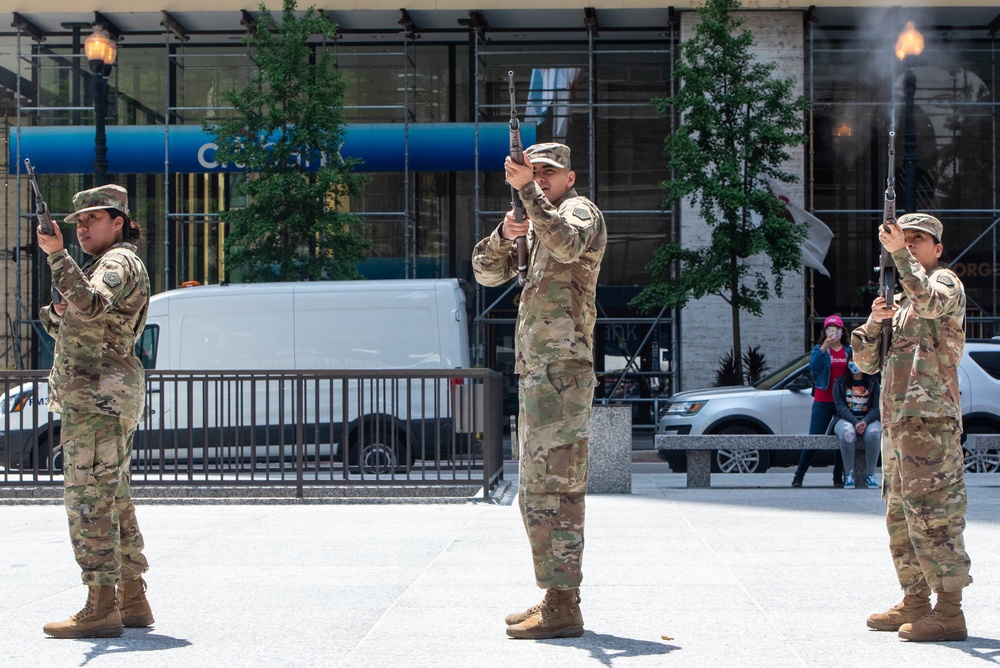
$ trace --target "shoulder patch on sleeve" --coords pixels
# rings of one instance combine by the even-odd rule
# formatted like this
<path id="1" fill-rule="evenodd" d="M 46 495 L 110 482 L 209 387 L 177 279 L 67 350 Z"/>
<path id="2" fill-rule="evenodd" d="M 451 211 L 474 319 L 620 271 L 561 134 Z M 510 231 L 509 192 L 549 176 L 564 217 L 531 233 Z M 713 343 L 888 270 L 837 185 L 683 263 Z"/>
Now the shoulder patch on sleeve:
<path id="1" fill-rule="evenodd" d="M 949 275 L 944 273 L 938 275 L 937 280 L 940 283 L 949 287 L 954 287 L 955 283 Z"/>
<path id="2" fill-rule="evenodd" d="M 587 207 L 579 206 L 574 208 L 572 212 L 573 216 L 581 220 L 588 220 L 591 218 L 591 214 Z"/>
<path id="3" fill-rule="evenodd" d="M 103 274 L 103 282 L 111 288 L 115 288 L 122 284 L 122 277 L 118 272 L 114 271 L 108 271 Z"/>

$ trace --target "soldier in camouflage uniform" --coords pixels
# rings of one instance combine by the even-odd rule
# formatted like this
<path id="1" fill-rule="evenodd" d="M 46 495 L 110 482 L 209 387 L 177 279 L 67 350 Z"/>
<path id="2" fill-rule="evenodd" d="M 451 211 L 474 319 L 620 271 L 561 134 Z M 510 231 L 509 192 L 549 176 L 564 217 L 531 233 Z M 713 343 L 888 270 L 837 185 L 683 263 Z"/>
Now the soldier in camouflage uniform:
<path id="1" fill-rule="evenodd" d="M 44 625 L 45 634 L 62 638 L 121 636 L 124 626 L 143 627 L 153 623 L 142 575 L 149 567 L 142 551 L 144 545 L 130 497 L 129 474 L 133 435 L 145 408 L 145 372 L 133 348 L 144 327 L 151 289 L 146 269 L 134 251 L 142 231 L 129 217 L 127 192 L 119 186 L 108 185 L 75 194 L 73 199 L 74 211 L 64 222 L 75 223 L 79 246 L 93 258 L 81 268 L 67 252 L 58 225 L 53 236 L 37 233 L 39 246 L 47 253 L 54 286 L 65 301 L 42 307 L 39 319 L 55 340 L 55 355 L 49 379 L 50 411 L 61 414 L 61 441 L 63 452 L 64 498 L 73 550 L 89 592 L 85 608 L 65 620 Z"/>
<path id="2" fill-rule="evenodd" d="M 896 631 L 901 638 L 916 641 L 966 640 L 967 632 L 961 605 L 962 590 L 972 581 L 963 535 L 967 502 L 961 442 L 962 424 L 957 369 L 963 353 L 966 299 L 963 285 L 955 273 L 937 263 L 942 251 L 942 223 L 936 218 L 919 212 L 900 216 L 898 225 L 880 226 L 879 239 L 896 264 L 903 294 L 891 310 L 881 296 L 874 300 L 870 319 L 852 333 L 856 364 L 866 373 L 882 372 L 881 410 L 883 421 L 882 457 L 890 550 L 905 600 L 888 611 L 871 615 L 866 624 L 875 630 Z M 881 321 L 892 318 L 892 336 L 888 359 L 881 360 Z M 936 605 L 930 608 L 930 591 L 936 592 Z"/>
<path id="3" fill-rule="evenodd" d="M 527 610 L 506 616 L 507 634 L 515 638 L 575 637 L 583 634 L 583 621 L 579 606 L 579 590 L 584 539 L 584 503 L 587 484 L 591 402 L 596 382 L 593 366 L 593 333 L 596 316 L 596 286 L 607 237 L 603 213 L 588 199 L 577 195 L 568 146 L 552 143 L 533 145 L 524 150 L 524 166 L 506 158 L 506 180 L 519 192 L 527 218 L 520 224 L 509 211 L 501 224 L 475 247 L 472 260 L 477 282 L 493 287 L 507 282 L 517 274 L 514 238 L 527 235 L 528 267 L 518 309 L 515 337 L 516 370 L 519 375 L 519 441 L 521 445 L 519 504 L 531 547 L 537 584 L 546 591 L 543 601 Z"/>

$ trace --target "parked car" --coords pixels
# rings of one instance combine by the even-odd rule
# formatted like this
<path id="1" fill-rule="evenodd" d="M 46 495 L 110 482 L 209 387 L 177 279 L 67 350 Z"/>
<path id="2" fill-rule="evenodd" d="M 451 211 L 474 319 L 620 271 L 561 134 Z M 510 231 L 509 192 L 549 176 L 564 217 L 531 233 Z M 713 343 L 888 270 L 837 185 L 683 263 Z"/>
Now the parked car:
<path id="1" fill-rule="evenodd" d="M 755 434 L 795 435 L 808 433 L 812 400 L 811 392 L 813 383 L 808 367 L 809 353 L 791 361 L 763 379 L 755 386 L 709 388 L 678 393 L 670 397 L 658 420 L 657 433 L 674 435 Z M 1000 340 L 973 339 L 966 342 L 965 352 L 959 366 L 959 382 L 963 412 L 964 433 L 1000 433 Z M 713 460 L 713 472 L 762 472 L 773 466 L 790 466 L 798 463 L 799 452 L 783 450 L 752 450 L 740 451 L 718 450 Z M 974 451 L 965 450 L 965 470 L 972 472 L 995 472 L 1000 470 L 1000 450 Z M 686 452 L 658 450 L 659 457 L 668 462 L 674 472 L 686 471 Z M 814 465 L 832 464 L 834 451 L 819 451 Z"/>

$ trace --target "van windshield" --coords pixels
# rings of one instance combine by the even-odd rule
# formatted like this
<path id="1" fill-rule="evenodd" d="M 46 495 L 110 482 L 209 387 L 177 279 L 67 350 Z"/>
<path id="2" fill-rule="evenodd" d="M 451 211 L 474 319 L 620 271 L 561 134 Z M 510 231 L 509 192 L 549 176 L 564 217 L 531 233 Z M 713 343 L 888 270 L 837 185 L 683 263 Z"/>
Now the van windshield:
<path id="1" fill-rule="evenodd" d="M 791 373 L 803 365 L 808 363 L 811 353 L 807 353 L 793 360 L 762 379 L 754 387 L 760 390 L 769 390 L 775 385 L 782 381 Z"/>
<path id="2" fill-rule="evenodd" d="M 159 325 L 147 324 L 135 345 L 135 352 L 145 369 L 154 369 L 155 367 L 159 335 Z"/>

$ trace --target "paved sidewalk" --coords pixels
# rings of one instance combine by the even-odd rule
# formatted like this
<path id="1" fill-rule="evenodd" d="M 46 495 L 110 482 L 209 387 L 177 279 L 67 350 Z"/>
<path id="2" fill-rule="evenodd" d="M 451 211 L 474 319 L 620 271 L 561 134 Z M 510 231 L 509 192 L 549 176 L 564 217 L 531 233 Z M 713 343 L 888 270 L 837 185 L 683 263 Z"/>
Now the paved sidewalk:
<path id="1" fill-rule="evenodd" d="M 4 578 L 0 617 L 4 640 L 0 666 L 60 668 L 72 666 L 184 667 L 301 666 L 468 668 L 506 666 L 555 668 L 677 666 L 984 666 L 1000 664 L 1000 474 L 969 476 L 970 509 L 966 534 L 976 581 L 965 593 L 970 639 L 961 643 L 917 644 L 865 629 L 865 616 L 900 599 L 887 550 L 881 502 L 876 491 L 830 489 L 826 471 L 811 472 L 805 489 L 789 489 L 790 470 L 758 475 L 714 476 L 721 488 L 686 490 L 682 474 L 639 472 L 634 477 L 632 495 L 589 496 L 583 608 L 587 631 L 583 638 L 546 641 L 513 641 L 504 636 L 503 615 L 537 602 L 526 541 L 515 505 L 480 503 L 453 505 L 149 505 L 137 510 L 147 541 L 149 595 L 157 622 L 152 629 L 129 629 L 118 639 L 57 640 L 44 637 L 41 626 L 81 609 L 85 596 L 69 550 L 64 513 L 59 506 L 0 506 L 0 568 Z M 638 471 L 663 471 L 663 466 L 636 465 Z"/>

